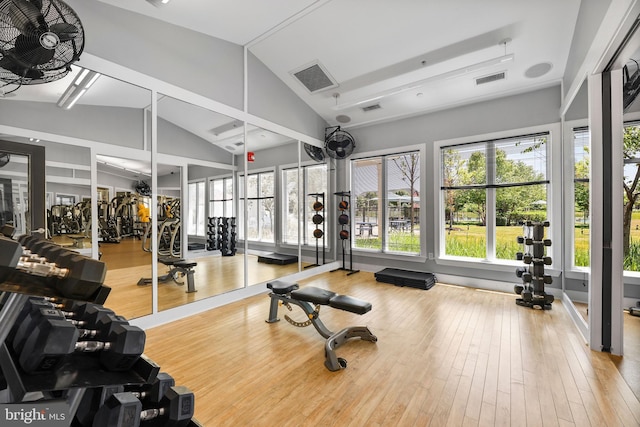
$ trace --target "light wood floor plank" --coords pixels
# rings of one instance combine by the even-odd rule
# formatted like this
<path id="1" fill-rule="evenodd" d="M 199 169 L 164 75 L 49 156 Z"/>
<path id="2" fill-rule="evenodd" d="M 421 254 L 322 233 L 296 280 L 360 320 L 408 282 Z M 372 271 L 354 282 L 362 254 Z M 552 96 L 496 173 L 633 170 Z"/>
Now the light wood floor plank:
<path id="1" fill-rule="evenodd" d="M 353 339 L 335 350 L 348 361 L 347 369 L 332 373 L 324 367 L 324 341 L 312 327 L 296 328 L 284 321 L 266 324 L 270 304 L 266 293 L 148 330 L 146 353 L 181 383 L 196 393 L 196 418 L 206 426 L 446 426 L 570 426 L 637 425 L 640 404 L 607 355 L 591 352 L 584 344 L 559 300 L 549 312 L 515 306 L 515 295 L 485 292 L 439 284 L 428 291 L 377 283 L 372 273 L 362 272 L 349 276 L 339 273 L 326 273 L 300 282 L 371 301 L 373 310 L 361 316 L 323 306 L 319 317 L 332 330 L 354 325 L 367 325 L 378 338 L 377 344 Z"/>

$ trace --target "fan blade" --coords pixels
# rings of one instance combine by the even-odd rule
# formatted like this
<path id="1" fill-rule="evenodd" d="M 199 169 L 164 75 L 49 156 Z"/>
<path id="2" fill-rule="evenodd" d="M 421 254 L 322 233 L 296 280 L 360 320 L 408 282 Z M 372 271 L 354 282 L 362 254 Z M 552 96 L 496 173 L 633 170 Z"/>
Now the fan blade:
<path id="1" fill-rule="evenodd" d="M 39 34 L 47 31 L 47 26 L 43 15 L 37 6 L 25 0 L 12 0 L 12 4 L 8 12 L 10 18 L 13 25 L 23 34 Z"/>
<path id="2" fill-rule="evenodd" d="M 346 157 L 346 152 L 344 149 L 344 147 L 337 147 L 335 151 L 336 155 L 340 158 L 342 158 Z"/>
<path id="3" fill-rule="evenodd" d="M 47 49 L 41 46 L 40 42 L 36 38 L 20 35 L 16 38 L 14 54 L 17 59 L 27 64 L 32 66 L 44 64 L 53 59 L 55 51 L 51 49 Z"/>
<path id="4" fill-rule="evenodd" d="M 328 141 L 327 142 L 327 148 L 332 151 L 336 151 L 336 150 L 338 146 L 338 142 L 333 138 Z"/>
<path id="5" fill-rule="evenodd" d="M 32 79 L 38 79 L 43 77 L 44 73 L 38 70 L 30 69 L 20 65 L 8 56 L 5 56 L 0 59 L 0 67 L 20 77 Z"/>
<path id="6" fill-rule="evenodd" d="M 61 42 L 69 41 L 73 39 L 77 36 L 79 32 L 77 27 L 71 24 L 65 23 L 57 23 L 50 26 L 49 30 L 54 33 L 58 36 Z"/>
<path id="7" fill-rule="evenodd" d="M 31 3 L 35 5 L 39 10 L 42 10 L 42 6 L 43 6 L 42 0 L 29 0 L 30 2 Z"/>

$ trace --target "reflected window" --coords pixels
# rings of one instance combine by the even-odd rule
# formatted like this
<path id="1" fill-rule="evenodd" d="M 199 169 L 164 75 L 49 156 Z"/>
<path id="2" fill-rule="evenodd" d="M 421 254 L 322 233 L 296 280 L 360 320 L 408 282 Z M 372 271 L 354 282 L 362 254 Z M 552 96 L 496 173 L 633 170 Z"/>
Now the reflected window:
<path id="1" fill-rule="evenodd" d="M 522 234 L 522 221 L 547 221 L 547 196 L 549 182 L 547 178 L 547 157 L 549 132 L 496 140 L 440 147 L 441 185 L 441 226 L 444 233 L 444 255 L 485 259 L 516 260 L 516 254 L 523 249 L 515 237 Z M 489 212 L 494 213 L 494 217 L 488 218 Z"/>
<path id="2" fill-rule="evenodd" d="M 188 197 L 189 203 L 188 224 L 187 231 L 189 235 L 201 236 L 205 236 L 205 224 L 206 220 L 205 213 L 205 180 L 201 181 L 188 183 Z"/>
<path id="3" fill-rule="evenodd" d="M 315 165 L 301 166 L 301 173 L 302 183 L 299 183 L 298 168 L 283 169 L 282 173 L 284 190 L 283 217 L 284 224 L 283 231 L 283 243 L 298 244 L 298 221 L 299 203 L 298 196 L 299 186 L 302 185 L 303 202 L 302 211 L 303 213 L 302 224 L 304 224 L 302 231 L 301 243 L 305 245 L 315 244 L 316 240 L 312 235 L 317 226 L 313 221 L 313 217 L 317 212 L 313 209 L 313 205 L 317 198 L 326 205 L 327 201 L 327 164 L 319 164 Z M 325 211 L 325 216 L 324 221 L 327 221 L 328 212 Z"/>
<path id="4" fill-rule="evenodd" d="M 421 254 L 420 237 L 420 155 L 418 151 L 408 152 L 351 161 L 353 227 L 355 247 L 361 249 L 392 253 Z"/>
<path id="5" fill-rule="evenodd" d="M 240 189 L 241 198 L 239 202 L 240 216 L 240 223 L 247 223 L 247 234 L 246 239 L 250 241 L 274 243 L 275 206 L 275 174 L 272 170 L 268 172 L 255 173 L 247 175 L 247 193 L 246 197 L 247 209 L 247 219 L 244 218 L 244 209 L 245 198 L 242 194 L 244 189 L 244 175 L 239 176 L 238 184 Z M 245 238 L 244 234 L 244 227 L 240 227 L 240 238 Z"/>
<path id="6" fill-rule="evenodd" d="M 210 215 L 214 217 L 233 217 L 233 181 L 232 177 L 225 177 L 223 178 L 217 178 L 209 180 L 209 205 Z"/>

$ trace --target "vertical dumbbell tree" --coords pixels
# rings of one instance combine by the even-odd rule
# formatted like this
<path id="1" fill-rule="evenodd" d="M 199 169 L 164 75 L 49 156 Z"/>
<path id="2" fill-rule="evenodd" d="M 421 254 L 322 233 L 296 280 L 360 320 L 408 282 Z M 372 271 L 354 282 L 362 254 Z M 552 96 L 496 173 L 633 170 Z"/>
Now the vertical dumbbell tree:
<path id="1" fill-rule="evenodd" d="M 316 241 L 315 249 L 316 251 L 316 263 L 309 265 L 304 268 L 312 267 L 320 265 L 319 255 L 320 251 L 320 239 L 322 239 L 322 264 L 325 264 L 325 241 L 326 237 L 325 228 L 325 206 L 324 201 L 325 197 L 325 193 L 311 193 L 308 197 L 313 197 L 314 201 L 312 207 L 315 212 L 312 218 L 315 228 L 313 232 L 313 236 Z"/>
<path id="2" fill-rule="evenodd" d="M 545 292 L 545 284 L 552 284 L 552 276 L 545 274 L 545 265 L 551 265 L 552 261 L 551 257 L 546 256 L 546 248 L 551 246 L 551 240 L 544 238 L 545 230 L 549 225 L 549 221 L 541 222 L 537 222 L 527 221 L 523 223 L 523 235 L 517 237 L 518 243 L 522 244 L 523 250 L 517 253 L 517 259 L 523 261 L 525 266 L 516 268 L 516 275 L 522 279 L 522 284 L 515 285 L 514 292 L 522 297 L 515 300 L 516 304 L 533 308 L 547 309 L 551 309 L 551 305 L 554 300 L 554 296 Z"/>
<path id="3" fill-rule="evenodd" d="M 348 272 L 347 275 L 355 274 L 360 271 L 353 269 L 352 251 L 351 242 L 351 220 L 349 215 L 351 206 L 350 201 L 351 196 L 349 192 L 338 192 L 334 195 L 339 196 L 338 207 L 340 214 L 338 217 L 338 221 L 340 228 L 338 235 L 342 245 L 342 267 L 331 271 L 343 270 Z M 346 264 L 346 248 L 349 247 L 349 268 Z"/>

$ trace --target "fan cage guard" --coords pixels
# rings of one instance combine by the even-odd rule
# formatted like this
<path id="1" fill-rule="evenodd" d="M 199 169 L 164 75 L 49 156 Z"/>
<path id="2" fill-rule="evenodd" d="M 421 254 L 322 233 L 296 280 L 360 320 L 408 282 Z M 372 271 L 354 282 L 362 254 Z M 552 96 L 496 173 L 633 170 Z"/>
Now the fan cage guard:
<path id="1" fill-rule="evenodd" d="M 352 135 L 338 127 L 330 133 L 325 139 L 325 150 L 328 156 L 338 160 L 346 158 L 352 154 L 355 147 L 355 141 Z"/>
<path id="2" fill-rule="evenodd" d="M 70 70 L 69 65 L 78 60 L 84 48 L 84 29 L 77 14 L 66 4 L 59 0 L 0 0 L 0 79 L 8 84 L 34 84 L 47 83 L 64 77 Z"/>

